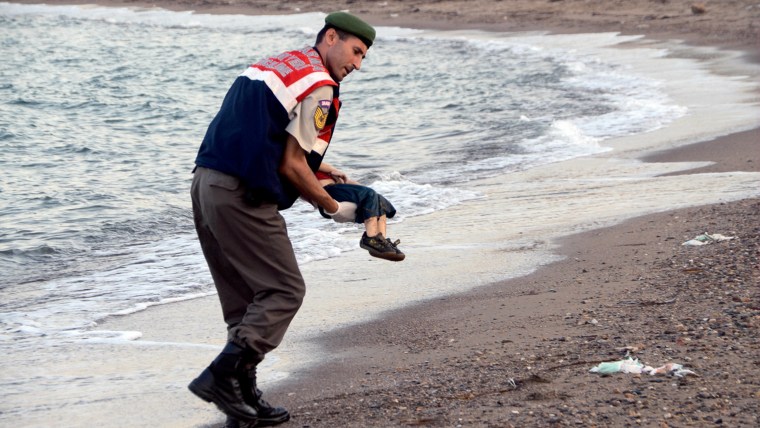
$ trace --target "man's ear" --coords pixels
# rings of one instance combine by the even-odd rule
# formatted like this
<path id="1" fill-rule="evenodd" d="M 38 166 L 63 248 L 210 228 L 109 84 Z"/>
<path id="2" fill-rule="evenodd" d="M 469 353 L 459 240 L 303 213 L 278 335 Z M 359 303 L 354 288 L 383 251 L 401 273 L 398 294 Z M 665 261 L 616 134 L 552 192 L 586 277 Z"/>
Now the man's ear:
<path id="1" fill-rule="evenodd" d="M 334 45 L 337 41 L 339 38 L 339 36 L 337 32 L 334 28 L 329 28 L 326 32 L 324 38 L 325 42 L 330 46 Z"/>

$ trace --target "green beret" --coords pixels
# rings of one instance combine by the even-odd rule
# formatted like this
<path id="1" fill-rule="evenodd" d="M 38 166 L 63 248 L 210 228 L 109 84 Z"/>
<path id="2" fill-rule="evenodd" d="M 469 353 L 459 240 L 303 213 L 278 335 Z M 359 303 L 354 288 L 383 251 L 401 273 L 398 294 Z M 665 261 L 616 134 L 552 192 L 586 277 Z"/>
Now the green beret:
<path id="1" fill-rule="evenodd" d="M 347 32 L 353 34 L 365 43 L 368 48 L 373 44 L 375 38 L 376 32 L 374 28 L 359 18 L 346 12 L 334 12 L 327 15 L 325 19 L 325 24 Z"/>

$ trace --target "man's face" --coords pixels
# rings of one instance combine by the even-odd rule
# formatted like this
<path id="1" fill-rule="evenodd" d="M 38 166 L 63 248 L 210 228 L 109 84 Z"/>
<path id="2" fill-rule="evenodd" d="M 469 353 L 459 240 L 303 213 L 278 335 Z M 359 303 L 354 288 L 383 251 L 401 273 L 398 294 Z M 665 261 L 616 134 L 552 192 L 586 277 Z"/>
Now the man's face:
<path id="1" fill-rule="evenodd" d="M 337 82 L 341 82 L 346 76 L 354 70 L 360 69 L 363 60 L 366 54 L 368 48 L 360 39 L 352 35 L 348 35 L 345 40 L 341 40 L 334 29 L 329 29 L 325 35 L 325 41 L 328 47 L 325 53 L 325 64 L 330 74 Z"/>

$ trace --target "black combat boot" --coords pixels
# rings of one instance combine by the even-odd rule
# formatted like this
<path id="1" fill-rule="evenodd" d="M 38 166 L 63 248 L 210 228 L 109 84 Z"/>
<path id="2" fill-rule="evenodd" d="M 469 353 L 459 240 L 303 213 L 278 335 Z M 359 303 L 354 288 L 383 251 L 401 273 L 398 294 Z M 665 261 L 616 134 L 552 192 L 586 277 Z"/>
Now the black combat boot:
<path id="1" fill-rule="evenodd" d="M 245 390 L 249 383 L 246 366 L 250 364 L 253 360 L 250 352 L 233 343 L 229 342 L 212 363 L 195 379 L 188 386 L 191 392 L 207 402 L 213 402 L 223 412 L 228 415 L 250 424 L 256 424 L 258 417 L 256 410 L 245 402 Z"/>
<path id="2" fill-rule="evenodd" d="M 248 370 L 247 383 L 244 387 L 244 395 L 245 401 L 257 411 L 258 417 L 257 423 L 248 423 L 242 422 L 231 416 L 227 417 L 224 428 L 249 428 L 271 426 L 277 425 L 288 421 L 290 417 L 289 413 L 285 408 L 272 406 L 262 398 L 263 393 L 256 385 L 256 366 Z"/>

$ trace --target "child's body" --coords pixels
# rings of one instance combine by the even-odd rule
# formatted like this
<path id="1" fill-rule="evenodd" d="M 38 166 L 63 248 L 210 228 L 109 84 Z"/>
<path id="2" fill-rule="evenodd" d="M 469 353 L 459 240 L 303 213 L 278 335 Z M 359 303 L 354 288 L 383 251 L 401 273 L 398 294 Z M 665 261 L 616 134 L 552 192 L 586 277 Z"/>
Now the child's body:
<path id="1" fill-rule="evenodd" d="M 325 191 L 337 201 L 342 202 L 354 202 L 357 206 L 355 222 L 365 224 L 365 232 L 360 241 L 360 247 L 369 251 L 370 255 L 392 261 L 399 261 L 404 260 L 405 256 L 397 247 L 400 241 L 393 241 L 387 238 L 387 218 L 395 217 L 396 211 L 392 204 L 384 197 L 369 187 L 361 185 L 354 181 L 348 180 L 345 174 L 324 162 L 316 174 Z M 320 213 L 325 217 L 330 218 L 321 209 Z"/>

